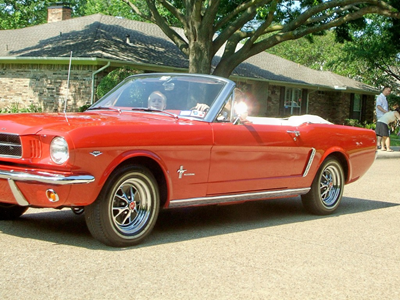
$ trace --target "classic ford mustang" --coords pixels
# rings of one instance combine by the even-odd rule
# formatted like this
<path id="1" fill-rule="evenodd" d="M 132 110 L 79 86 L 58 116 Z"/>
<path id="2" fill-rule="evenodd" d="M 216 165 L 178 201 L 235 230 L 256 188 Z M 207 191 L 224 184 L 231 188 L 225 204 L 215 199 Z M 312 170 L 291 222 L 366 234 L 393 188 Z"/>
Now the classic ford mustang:
<path id="1" fill-rule="evenodd" d="M 311 213 L 323 215 L 333 213 L 338 207 L 342 197 L 344 185 L 355 181 L 367 171 L 375 159 L 376 141 L 375 131 L 332 124 L 317 116 L 310 115 L 282 118 L 248 117 L 246 100 L 231 80 L 209 75 L 164 73 L 136 75 L 129 77 L 83 113 L 4 114 L 0 116 L 0 220 L 19 218 L 29 207 L 44 208 L 70 208 L 76 213 L 84 211 L 86 223 L 92 235 L 107 246 L 124 247 L 140 243 L 153 229 L 160 209 L 193 206 L 214 205 L 292 196 L 300 196 L 306 210 Z"/>

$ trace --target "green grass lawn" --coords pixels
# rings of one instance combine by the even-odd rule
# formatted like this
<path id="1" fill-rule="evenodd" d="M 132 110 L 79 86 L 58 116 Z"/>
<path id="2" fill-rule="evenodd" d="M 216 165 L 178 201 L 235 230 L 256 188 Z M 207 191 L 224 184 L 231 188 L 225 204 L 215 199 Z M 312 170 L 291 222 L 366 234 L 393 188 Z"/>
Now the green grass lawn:
<path id="1" fill-rule="evenodd" d="M 390 135 L 390 145 L 393 146 L 400 146 L 400 137 L 393 133 L 393 134 Z"/>

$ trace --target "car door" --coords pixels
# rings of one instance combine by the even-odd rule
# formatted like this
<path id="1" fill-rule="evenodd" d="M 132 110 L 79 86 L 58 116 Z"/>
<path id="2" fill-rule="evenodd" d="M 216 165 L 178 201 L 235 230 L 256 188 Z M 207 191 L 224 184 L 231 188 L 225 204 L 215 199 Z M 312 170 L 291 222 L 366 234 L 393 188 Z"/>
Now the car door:
<path id="1" fill-rule="evenodd" d="M 207 194 L 212 195 L 279 189 L 298 187 L 305 171 L 312 152 L 311 147 L 304 146 L 301 140 L 301 131 L 298 127 L 281 125 L 240 124 L 236 125 L 230 123 L 213 123 L 214 144 L 211 150 L 210 170 Z"/>

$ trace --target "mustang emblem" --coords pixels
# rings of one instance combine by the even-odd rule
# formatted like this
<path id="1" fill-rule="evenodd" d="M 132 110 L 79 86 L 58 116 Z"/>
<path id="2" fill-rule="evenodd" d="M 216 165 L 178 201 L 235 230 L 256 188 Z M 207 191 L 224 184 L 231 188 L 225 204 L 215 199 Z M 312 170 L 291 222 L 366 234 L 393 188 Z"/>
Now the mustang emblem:
<path id="1" fill-rule="evenodd" d="M 181 179 L 184 173 L 185 172 L 188 170 L 184 169 L 182 165 L 181 165 L 179 169 L 178 168 L 177 172 L 179 175 L 179 179 Z"/>
<path id="2" fill-rule="evenodd" d="M 177 171 L 177 172 L 179 175 L 179 179 L 183 178 L 181 177 L 184 176 L 193 176 L 196 174 L 194 173 L 185 173 L 187 170 L 182 167 L 184 166 L 180 166 L 180 167 Z"/>

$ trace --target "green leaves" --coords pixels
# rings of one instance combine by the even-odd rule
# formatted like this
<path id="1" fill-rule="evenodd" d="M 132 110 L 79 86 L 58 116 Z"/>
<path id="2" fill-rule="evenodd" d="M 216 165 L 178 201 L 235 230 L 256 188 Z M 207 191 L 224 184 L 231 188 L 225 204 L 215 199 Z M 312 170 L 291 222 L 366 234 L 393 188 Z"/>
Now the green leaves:
<path id="1" fill-rule="evenodd" d="M 97 88 L 96 94 L 98 98 L 102 97 L 119 83 L 128 76 L 140 73 L 138 71 L 128 67 L 123 67 L 118 69 L 117 69 L 110 72 L 107 76 L 102 79 Z"/>
<path id="2" fill-rule="evenodd" d="M 47 19 L 47 1 L 33 0 L 0 0 L 0 30 L 22 28 L 29 26 L 45 23 Z"/>

